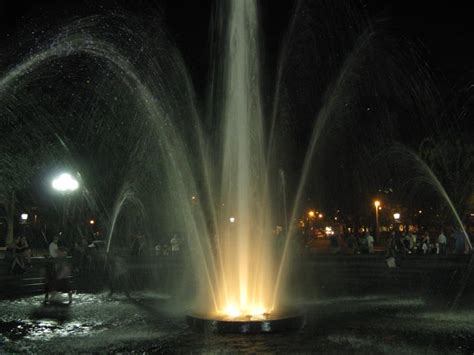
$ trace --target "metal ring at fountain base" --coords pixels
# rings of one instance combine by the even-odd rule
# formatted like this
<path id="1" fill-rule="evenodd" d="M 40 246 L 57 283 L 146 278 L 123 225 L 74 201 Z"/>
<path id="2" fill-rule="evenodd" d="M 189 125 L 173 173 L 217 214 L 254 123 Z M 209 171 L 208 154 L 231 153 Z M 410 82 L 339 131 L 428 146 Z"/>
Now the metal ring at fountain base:
<path id="1" fill-rule="evenodd" d="M 186 318 L 187 324 L 193 329 L 203 332 L 208 332 L 224 334 L 229 333 L 251 334 L 266 333 L 285 332 L 300 329 L 304 323 L 304 317 L 300 315 L 285 316 L 273 319 L 255 320 L 236 320 L 214 319 L 210 319 L 194 315 L 188 315 Z"/>

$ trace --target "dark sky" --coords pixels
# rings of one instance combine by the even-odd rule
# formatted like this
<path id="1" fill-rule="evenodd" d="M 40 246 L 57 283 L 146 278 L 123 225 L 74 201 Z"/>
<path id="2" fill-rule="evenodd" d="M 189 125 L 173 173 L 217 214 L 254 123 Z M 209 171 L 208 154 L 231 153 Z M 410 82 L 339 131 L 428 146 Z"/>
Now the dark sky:
<path id="1" fill-rule="evenodd" d="M 82 16 L 99 12 L 106 13 L 111 9 L 121 7 L 139 16 L 148 16 L 154 13 L 160 13 L 164 16 L 168 30 L 182 51 L 196 80 L 201 80 L 201 73 L 205 73 L 208 62 L 208 48 L 207 43 L 210 15 L 213 1 L 207 0 L 136 0 L 132 1 L 118 0 L 112 1 L 108 0 L 84 1 L 0 0 L 0 25 L 1 43 L 8 43 L 9 36 L 47 26 L 52 23 L 66 23 L 69 18 Z M 474 72 L 474 49 L 472 45 L 474 37 L 474 26 L 468 1 L 433 1 L 423 0 L 411 1 L 389 0 L 353 0 L 362 5 L 373 20 L 388 19 L 396 30 L 424 44 L 429 56 L 431 65 L 447 76 L 452 83 Z M 278 49 L 281 37 L 287 27 L 288 21 L 294 2 L 290 1 L 262 0 L 263 18 L 267 49 L 271 53 Z"/>

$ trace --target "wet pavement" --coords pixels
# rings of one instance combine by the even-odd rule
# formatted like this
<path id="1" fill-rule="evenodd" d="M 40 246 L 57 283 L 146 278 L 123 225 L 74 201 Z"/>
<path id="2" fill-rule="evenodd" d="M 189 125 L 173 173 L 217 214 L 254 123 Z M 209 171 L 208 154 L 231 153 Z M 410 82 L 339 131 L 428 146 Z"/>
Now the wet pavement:
<path id="1" fill-rule="evenodd" d="M 29 353 L 74 353 L 151 352 L 172 353 L 179 352 L 218 353 L 226 352 L 307 353 L 313 352 L 328 353 L 386 353 L 392 354 L 434 353 L 474 353 L 474 310 L 450 312 L 438 310 L 418 299 L 401 299 L 387 296 L 353 297 L 326 299 L 308 299 L 300 301 L 299 305 L 306 315 L 306 324 L 302 330 L 282 334 L 236 335 L 199 334 L 188 328 L 184 319 L 185 311 L 182 305 L 172 305 L 170 298 L 165 295 L 149 293 L 141 293 L 130 300 L 123 296 L 108 297 L 104 294 L 77 294 L 71 306 L 60 304 L 42 305 L 43 296 L 36 296 L 10 301 L 0 301 L 0 353 L 24 352 Z"/>

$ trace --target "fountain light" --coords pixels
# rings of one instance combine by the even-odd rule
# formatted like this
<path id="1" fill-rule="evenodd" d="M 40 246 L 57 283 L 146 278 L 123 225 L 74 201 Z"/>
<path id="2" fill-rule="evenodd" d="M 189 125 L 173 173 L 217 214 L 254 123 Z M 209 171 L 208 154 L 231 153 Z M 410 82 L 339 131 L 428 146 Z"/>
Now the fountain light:
<path id="1" fill-rule="evenodd" d="M 226 317 L 237 320 L 238 319 L 256 320 L 261 319 L 268 317 L 270 313 L 266 311 L 264 307 L 260 305 L 252 305 L 245 307 L 239 307 L 234 304 L 228 304 L 220 313 Z"/>
<path id="2" fill-rule="evenodd" d="M 227 305 L 223 311 L 224 314 L 232 318 L 236 318 L 240 316 L 241 314 L 240 310 L 236 305 L 232 304 L 228 305 Z"/>

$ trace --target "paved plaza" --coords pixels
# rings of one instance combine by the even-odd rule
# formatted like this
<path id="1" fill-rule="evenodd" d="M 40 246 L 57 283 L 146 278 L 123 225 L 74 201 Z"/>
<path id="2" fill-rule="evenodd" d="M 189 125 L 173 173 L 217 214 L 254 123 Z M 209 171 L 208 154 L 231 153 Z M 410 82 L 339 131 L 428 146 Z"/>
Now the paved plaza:
<path id="1" fill-rule="evenodd" d="M 380 353 L 471 353 L 474 349 L 474 326 L 472 322 L 474 311 L 461 311 L 453 312 L 439 311 L 417 299 L 399 299 L 388 296 L 372 296 L 359 298 L 309 299 L 300 301 L 300 307 L 306 313 L 306 323 L 303 330 L 280 334 L 250 335 L 232 335 L 200 334 L 189 329 L 185 323 L 183 307 L 173 305 L 172 300 L 165 295 L 144 293 L 135 295 L 132 300 L 119 296 L 109 298 L 104 294 L 77 294 L 71 307 L 61 304 L 42 306 L 42 295 L 1 302 L 2 315 L 0 319 L 0 352 L 56 353 L 73 352 L 188 352 L 192 351 L 209 353 L 241 351 L 246 352 L 267 352 Z"/>

